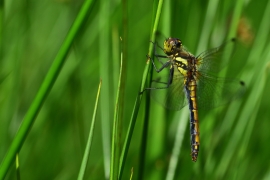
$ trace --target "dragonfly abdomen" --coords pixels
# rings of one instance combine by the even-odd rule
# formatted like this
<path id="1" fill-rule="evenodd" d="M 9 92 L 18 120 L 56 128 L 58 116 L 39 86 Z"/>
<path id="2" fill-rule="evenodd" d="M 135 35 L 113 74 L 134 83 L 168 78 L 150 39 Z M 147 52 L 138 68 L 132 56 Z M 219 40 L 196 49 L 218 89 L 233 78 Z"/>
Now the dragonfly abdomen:
<path id="1" fill-rule="evenodd" d="M 188 101 L 190 112 L 190 124 L 191 142 L 191 153 L 192 159 L 195 163 L 196 162 L 198 155 L 200 142 L 199 135 L 199 122 L 197 105 L 196 90 L 197 86 L 196 81 L 195 79 L 191 79 L 186 83 L 185 87 L 187 94 Z"/>

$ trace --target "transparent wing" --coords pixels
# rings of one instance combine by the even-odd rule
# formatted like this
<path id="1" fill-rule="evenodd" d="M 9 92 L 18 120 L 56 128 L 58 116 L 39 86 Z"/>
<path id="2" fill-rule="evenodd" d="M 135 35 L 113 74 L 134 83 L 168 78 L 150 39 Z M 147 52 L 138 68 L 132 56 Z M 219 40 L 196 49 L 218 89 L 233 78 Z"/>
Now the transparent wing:
<path id="1" fill-rule="evenodd" d="M 166 108 L 172 110 L 179 110 L 183 108 L 187 103 L 186 95 L 184 89 L 184 78 L 181 73 L 177 70 L 176 66 L 172 66 L 174 67 L 174 74 L 173 78 L 172 83 L 168 88 L 165 88 L 168 83 L 169 75 L 169 73 L 154 80 L 151 85 L 151 88 L 157 88 L 152 90 L 151 91 L 151 95 L 154 100 L 161 104 Z M 165 87 L 163 89 L 157 89 L 162 87 Z"/>
<path id="2" fill-rule="evenodd" d="M 220 72 L 220 70 L 224 68 L 224 64 L 222 64 L 222 58 L 223 54 L 225 54 L 230 55 L 235 49 L 235 39 L 233 39 L 228 42 L 225 43 L 218 47 L 204 51 L 200 55 L 196 57 L 199 71 L 207 72 L 212 71 L 210 72 L 216 73 Z"/>
<path id="3" fill-rule="evenodd" d="M 211 109 L 211 108 L 220 106 L 232 101 L 242 96 L 245 91 L 245 87 L 242 81 L 230 78 L 220 78 L 218 74 L 223 67 L 221 62 L 223 54 L 228 54 L 234 50 L 235 50 L 235 41 L 233 38 L 232 40 L 216 48 L 211 49 L 204 52 L 200 54 L 197 58 L 198 69 L 199 75 L 197 85 L 197 92 L 198 104 L 199 108 L 207 109 Z"/>
<path id="4" fill-rule="evenodd" d="M 198 108 L 206 109 L 206 110 L 223 105 L 224 105 L 236 99 L 241 97 L 244 93 L 245 91 L 245 87 L 244 83 L 238 80 L 227 78 L 222 78 L 211 76 L 207 74 L 200 72 L 199 80 L 198 80 L 197 84 L 198 84 L 197 88 Z"/>

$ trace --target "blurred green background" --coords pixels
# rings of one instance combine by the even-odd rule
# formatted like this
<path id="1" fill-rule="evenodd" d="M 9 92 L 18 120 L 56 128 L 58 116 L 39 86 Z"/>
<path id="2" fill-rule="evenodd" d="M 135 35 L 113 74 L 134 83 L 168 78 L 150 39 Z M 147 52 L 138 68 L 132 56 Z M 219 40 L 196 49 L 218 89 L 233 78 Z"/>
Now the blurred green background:
<path id="1" fill-rule="evenodd" d="M 145 99 L 142 101 L 124 170 L 123 179 L 129 179 L 133 167 L 133 179 L 138 179 L 138 169 L 144 169 L 144 179 L 168 179 L 170 159 L 178 127 L 182 128 L 183 141 L 175 172 L 173 179 L 270 179 L 270 133 L 269 80 L 270 40 L 269 34 L 270 1 L 264 0 L 258 1 L 204 1 L 173 0 L 164 2 L 158 32 L 157 41 L 161 45 L 166 37 L 179 37 L 185 46 L 195 54 L 219 45 L 230 38 L 237 37 L 237 49 L 228 65 L 230 75 L 245 81 L 247 89 L 245 94 L 241 99 L 231 103 L 227 106 L 201 113 L 200 119 L 201 145 L 197 163 L 191 162 L 190 151 L 188 113 L 186 108 L 178 112 L 168 111 L 153 101 L 151 103 L 148 134 L 142 136 L 142 127 L 145 111 Z M 98 85 L 101 78 L 103 83 L 93 142 L 86 173 L 85 179 L 107 179 L 109 175 L 109 164 L 113 113 L 119 72 L 121 48 L 127 53 L 125 71 L 125 86 L 123 110 L 122 141 L 125 138 L 133 107 L 140 88 L 143 72 L 146 63 L 151 31 L 156 11 L 156 1 L 115 1 L 97 1 L 74 42 L 64 66 L 23 145 L 20 152 L 20 171 L 22 179 L 75 179 L 78 175 L 91 122 Z M 0 90 L 0 158 L 3 159 L 27 111 L 84 1 L 66 0 L 38 1 L 34 0 L 14 0 L 12 1 L 1 1 L 1 19 Z M 144 164 L 139 164 L 141 139 L 147 139 L 146 158 Z M 10 169 L 5 179 L 16 179 L 15 163 Z M 119 37 L 125 37 L 126 44 L 123 48 Z"/>

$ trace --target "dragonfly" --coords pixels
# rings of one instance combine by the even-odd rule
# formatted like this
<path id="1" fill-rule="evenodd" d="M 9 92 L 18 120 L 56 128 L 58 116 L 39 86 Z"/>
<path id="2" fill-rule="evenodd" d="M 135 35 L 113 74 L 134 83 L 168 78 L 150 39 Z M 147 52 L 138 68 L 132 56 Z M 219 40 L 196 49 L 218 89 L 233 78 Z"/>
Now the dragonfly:
<path id="1" fill-rule="evenodd" d="M 153 80 L 150 88 L 146 88 L 145 90 L 151 90 L 151 93 L 156 100 L 164 105 L 167 109 L 179 110 L 188 105 L 190 113 L 190 135 L 191 155 L 193 162 L 197 161 L 200 145 L 199 117 L 198 113 L 199 109 L 204 109 L 209 110 L 209 109 L 229 102 L 241 96 L 245 90 L 245 86 L 244 82 L 230 78 L 222 78 L 218 76 L 222 68 L 221 61 L 221 57 L 229 43 L 230 44 L 234 44 L 234 39 L 230 42 L 225 43 L 220 46 L 203 52 L 197 56 L 195 56 L 184 47 L 181 40 L 177 38 L 172 38 L 170 37 L 164 41 L 163 48 L 154 43 L 154 55 L 161 65 L 159 69 L 154 61 L 154 58 L 150 58 L 157 74 L 165 69 L 169 69 L 165 79 L 160 79 Z M 158 46 L 166 55 L 157 54 L 156 50 Z"/>

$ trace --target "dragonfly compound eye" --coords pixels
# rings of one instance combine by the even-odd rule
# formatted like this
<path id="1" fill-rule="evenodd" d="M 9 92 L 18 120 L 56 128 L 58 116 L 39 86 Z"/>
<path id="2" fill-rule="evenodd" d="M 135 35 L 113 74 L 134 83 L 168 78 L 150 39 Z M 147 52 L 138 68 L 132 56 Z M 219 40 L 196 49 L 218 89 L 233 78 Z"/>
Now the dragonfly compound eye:
<path id="1" fill-rule="evenodd" d="M 175 45 L 176 48 L 181 48 L 182 44 L 181 40 L 177 39 L 175 39 L 175 43 L 174 41 Z"/>
<path id="2" fill-rule="evenodd" d="M 164 43 L 164 52 L 168 55 L 176 54 L 174 53 L 178 51 L 179 49 L 180 51 L 181 45 L 182 47 L 182 43 L 179 39 L 175 38 L 169 38 L 165 40 Z"/>

